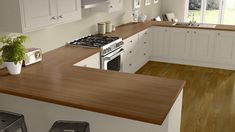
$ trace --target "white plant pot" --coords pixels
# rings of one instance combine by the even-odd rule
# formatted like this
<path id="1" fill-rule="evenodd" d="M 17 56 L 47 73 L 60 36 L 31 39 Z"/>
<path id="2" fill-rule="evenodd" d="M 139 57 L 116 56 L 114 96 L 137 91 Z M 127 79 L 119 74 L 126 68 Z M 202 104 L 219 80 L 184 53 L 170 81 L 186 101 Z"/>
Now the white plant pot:
<path id="1" fill-rule="evenodd" d="M 19 61 L 16 65 L 14 62 L 4 62 L 6 67 L 7 67 L 8 71 L 11 75 L 19 75 L 21 72 L 22 64 L 22 60 L 20 63 Z"/>

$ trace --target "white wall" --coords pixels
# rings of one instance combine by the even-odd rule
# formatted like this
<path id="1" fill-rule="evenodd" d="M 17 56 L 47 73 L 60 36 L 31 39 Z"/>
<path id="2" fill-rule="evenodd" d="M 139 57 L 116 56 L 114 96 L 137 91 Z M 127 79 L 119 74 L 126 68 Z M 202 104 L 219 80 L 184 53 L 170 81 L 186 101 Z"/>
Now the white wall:
<path id="1" fill-rule="evenodd" d="M 124 6 L 123 11 L 121 11 L 113 13 L 99 12 L 95 12 L 91 10 L 83 10 L 82 13 L 82 20 L 71 23 L 66 24 L 53 27 L 49 27 L 49 28 L 38 31 L 30 32 L 25 35 L 29 36 L 30 40 L 28 44 L 25 45 L 28 47 L 35 47 L 40 48 L 45 52 L 49 51 L 56 48 L 63 46 L 68 41 L 70 41 L 76 38 L 77 38 L 88 35 L 88 34 L 92 34 L 96 33 L 96 25 L 98 22 L 107 21 L 112 21 L 115 25 L 119 25 L 125 23 L 130 22 L 132 18 L 131 17 L 132 12 L 133 2 L 132 0 L 123 0 L 124 2 Z M 148 15 L 148 18 L 152 18 L 155 17 L 160 14 L 160 2 L 157 4 L 153 4 L 148 6 L 144 6 L 144 0 L 142 0 L 142 4 L 140 10 L 144 13 Z M 0 34 L 1 36 L 1 32 L 0 30 Z"/>
<path id="2" fill-rule="evenodd" d="M 183 21 L 186 20 L 187 16 L 188 12 L 187 14 L 188 8 L 188 1 L 190 0 L 162 0 L 161 7 L 161 13 L 164 14 L 172 12 L 175 13 L 176 17 L 176 19 L 177 17 L 179 21 Z"/>

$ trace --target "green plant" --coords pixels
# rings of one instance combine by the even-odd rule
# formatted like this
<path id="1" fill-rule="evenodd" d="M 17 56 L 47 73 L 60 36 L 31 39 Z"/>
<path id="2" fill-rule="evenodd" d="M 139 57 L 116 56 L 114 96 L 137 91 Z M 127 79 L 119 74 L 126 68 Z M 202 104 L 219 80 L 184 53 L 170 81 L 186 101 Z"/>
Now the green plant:
<path id="1" fill-rule="evenodd" d="M 8 36 L 10 35 L 6 36 L 0 37 L 0 43 L 4 44 L 3 45 L 0 49 L 0 53 L 2 53 L 2 55 L 0 57 L 0 63 L 1 65 L 4 61 L 7 62 L 14 62 L 16 65 L 19 61 L 20 63 L 25 57 L 26 50 L 23 44 L 27 39 L 28 37 L 23 35 L 19 36 Z"/>

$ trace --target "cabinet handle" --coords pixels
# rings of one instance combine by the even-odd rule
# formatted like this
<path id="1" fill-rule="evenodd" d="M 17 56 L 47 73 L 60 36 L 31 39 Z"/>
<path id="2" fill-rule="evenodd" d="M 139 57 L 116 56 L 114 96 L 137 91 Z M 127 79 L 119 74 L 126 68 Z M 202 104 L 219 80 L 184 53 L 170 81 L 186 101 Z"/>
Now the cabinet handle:
<path id="1" fill-rule="evenodd" d="M 194 35 L 195 34 L 198 32 L 194 31 Z"/>
<path id="2" fill-rule="evenodd" d="M 63 17 L 64 16 L 60 15 L 59 14 L 58 19 L 63 18 Z"/>
<path id="3" fill-rule="evenodd" d="M 129 66 L 132 66 L 132 64 L 129 64 Z"/>
<path id="4" fill-rule="evenodd" d="M 166 32 L 169 30 L 165 29 L 165 33 Z"/>
<path id="5" fill-rule="evenodd" d="M 56 17 L 54 16 L 50 18 L 52 19 L 50 20 L 56 20 Z"/>
<path id="6" fill-rule="evenodd" d="M 187 31 L 187 33 L 190 33 L 190 31 Z"/>
<path id="7" fill-rule="evenodd" d="M 147 42 L 144 42 L 144 44 L 147 44 Z"/>
<path id="8" fill-rule="evenodd" d="M 144 56 L 146 56 L 146 53 L 144 53 Z"/>
<path id="9" fill-rule="evenodd" d="M 113 8 L 112 4 L 110 7 L 111 8 Z"/>
<path id="10" fill-rule="evenodd" d="M 218 33 L 218 36 L 222 35 L 220 34 L 222 33 Z"/>
<path id="11" fill-rule="evenodd" d="M 134 41 L 130 40 L 130 44 L 131 43 Z"/>
<path id="12" fill-rule="evenodd" d="M 132 51 L 129 51 L 129 53 L 132 53 Z"/>
<path id="13" fill-rule="evenodd" d="M 146 35 L 149 33 L 145 32 L 145 36 Z"/>

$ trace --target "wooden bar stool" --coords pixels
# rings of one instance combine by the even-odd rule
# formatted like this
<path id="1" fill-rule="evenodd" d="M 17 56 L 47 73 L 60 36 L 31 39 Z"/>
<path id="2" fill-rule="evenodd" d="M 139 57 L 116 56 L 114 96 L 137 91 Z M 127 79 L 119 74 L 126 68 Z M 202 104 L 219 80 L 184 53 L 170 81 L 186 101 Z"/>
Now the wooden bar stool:
<path id="1" fill-rule="evenodd" d="M 56 121 L 53 125 L 49 132 L 90 132 L 89 123 L 85 122 L 75 121 Z"/>
<path id="2" fill-rule="evenodd" d="M 19 129 L 21 129 L 22 132 L 28 132 L 26 126 L 25 122 L 24 117 L 23 115 L 9 112 L 4 111 L 0 111 L 0 132 L 14 132 L 18 130 Z"/>

